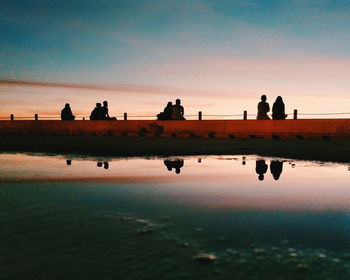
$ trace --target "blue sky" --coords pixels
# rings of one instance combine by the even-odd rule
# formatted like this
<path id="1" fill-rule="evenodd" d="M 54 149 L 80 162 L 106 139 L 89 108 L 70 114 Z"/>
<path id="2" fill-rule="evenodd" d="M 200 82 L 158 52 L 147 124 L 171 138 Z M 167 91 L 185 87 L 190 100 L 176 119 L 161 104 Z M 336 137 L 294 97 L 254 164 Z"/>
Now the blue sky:
<path id="1" fill-rule="evenodd" d="M 34 0 L 29 1 L 3 0 L 0 5 L 0 79 L 33 81 L 42 83 L 53 82 L 66 84 L 102 86 L 137 86 L 148 91 L 154 89 L 157 95 L 164 89 L 165 98 L 172 98 L 176 89 L 182 98 L 201 98 L 206 90 L 223 97 L 232 92 L 231 99 L 250 98 L 256 100 L 262 91 L 275 95 L 282 95 L 294 102 L 306 94 L 310 99 L 309 103 L 314 105 L 316 97 L 325 98 L 331 94 L 345 100 L 350 89 L 347 81 L 350 63 L 350 2 L 343 0 L 329 1 L 286 0 L 274 1 L 261 0 L 213 1 L 155 1 L 59 0 L 44 1 Z M 8 98 L 8 87 L 1 87 L 0 101 Z M 103 95 L 109 98 L 118 95 L 118 99 L 129 96 L 119 90 L 115 95 Z M 317 109 L 324 110 L 322 103 Z M 208 98 L 206 104 L 212 102 Z M 141 92 L 135 91 L 135 96 Z"/>

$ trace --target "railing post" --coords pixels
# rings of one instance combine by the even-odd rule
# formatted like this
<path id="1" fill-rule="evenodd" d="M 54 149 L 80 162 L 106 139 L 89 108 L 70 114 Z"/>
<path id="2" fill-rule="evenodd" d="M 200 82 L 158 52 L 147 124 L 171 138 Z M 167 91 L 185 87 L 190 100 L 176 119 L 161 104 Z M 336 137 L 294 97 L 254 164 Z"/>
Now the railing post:
<path id="1" fill-rule="evenodd" d="M 200 110 L 198 113 L 198 120 L 202 120 L 202 112 Z"/>
<path id="2" fill-rule="evenodd" d="M 10 116 L 10 120 L 13 121 L 14 119 L 14 115 L 12 113 Z"/>
<path id="3" fill-rule="evenodd" d="M 243 115 L 243 120 L 247 120 L 247 112 L 248 111 L 244 110 Z"/>
<path id="4" fill-rule="evenodd" d="M 37 122 L 38 118 L 38 114 L 35 114 L 34 117 L 34 118 Z"/>
<path id="5" fill-rule="evenodd" d="M 297 110 L 295 108 L 293 115 L 293 119 L 297 119 Z"/>
<path id="6" fill-rule="evenodd" d="M 127 118 L 127 113 L 124 113 L 124 119 L 126 122 Z"/>

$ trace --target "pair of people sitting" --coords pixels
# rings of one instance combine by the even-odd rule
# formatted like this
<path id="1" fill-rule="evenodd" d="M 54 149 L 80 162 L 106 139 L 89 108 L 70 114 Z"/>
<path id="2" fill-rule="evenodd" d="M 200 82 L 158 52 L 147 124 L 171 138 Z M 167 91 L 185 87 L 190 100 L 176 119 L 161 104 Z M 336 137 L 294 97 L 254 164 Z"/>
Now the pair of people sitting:
<path id="1" fill-rule="evenodd" d="M 108 111 L 108 103 L 107 101 L 103 101 L 103 105 L 102 107 L 101 103 L 96 103 L 96 106 L 91 113 L 90 118 L 90 120 L 116 120 L 116 118 L 114 117 L 110 117 Z"/>
<path id="2" fill-rule="evenodd" d="M 272 119 L 275 120 L 282 120 L 286 119 L 287 115 L 286 113 L 285 115 L 285 106 L 283 102 L 282 96 L 278 96 L 275 101 L 272 108 Z M 258 109 L 257 120 L 270 120 L 270 117 L 266 114 L 270 111 L 270 107 L 269 105 L 266 101 L 266 95 L 262 95 L 261 98 L 261 102 L 258 103 Z"/>
<path id="3" fill-rule="evenodd" d="M 182 105 L 181 106 L 181 101 L 180 99 L 176 99 L 176 102 L 174 106 L 172 103 L 173 102 L 168 102 L 167 106 L 164 108 L 163 112 L 159 113 L 157 116 L 157 120 L 186 120 L 184 117 L 184 109 Z"/>

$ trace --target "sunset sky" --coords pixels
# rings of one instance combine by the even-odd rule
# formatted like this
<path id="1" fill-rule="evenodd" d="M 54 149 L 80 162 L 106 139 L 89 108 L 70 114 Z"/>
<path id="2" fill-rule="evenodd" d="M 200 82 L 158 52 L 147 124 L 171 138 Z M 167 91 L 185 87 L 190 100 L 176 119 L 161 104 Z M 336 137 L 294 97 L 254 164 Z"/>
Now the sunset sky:
<path id="1" fill-rule="evenodd" d="M 350 2 L 346 0 L 228 0 L 161 1 L 145 0 L 40 0 L 1 0 L 0 8 L 0 117 L 7 116 L 11 113 L 20 116 L 58 114 L 66 102 L 70 103 L 74 114 L 89 115 L 96 102 L 109 101 L 111 114 L 149 115 L 154 116 L 170 101 L 180 98 L 185 108 L 185 114 L 196 114 L 200 110 L 205 114 L 241 114 L 243 110 L 256 115 L 256 106 L 262 94 L 266 94 L 271 105 L 277 96 L 281 95 L 285 101 L 287 114 L 296 108 L 301 113 L 337 112 L 350 112 Z"/>

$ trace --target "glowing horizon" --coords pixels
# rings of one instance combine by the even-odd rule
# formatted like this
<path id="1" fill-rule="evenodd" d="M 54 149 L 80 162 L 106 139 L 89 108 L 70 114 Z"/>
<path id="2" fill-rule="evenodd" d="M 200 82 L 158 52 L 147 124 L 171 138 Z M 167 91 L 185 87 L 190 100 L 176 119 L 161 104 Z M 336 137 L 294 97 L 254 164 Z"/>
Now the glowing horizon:
<path id="1" fill-rule="evenodd" d="M 205 114 L 239 115 L 245 110 L 254 115 L 261 94 L 266 94 L 271 106 L 277 96 L 283 96 L 288 114 L 297 109 L 302 113 L 319 113 L 348 112 L 350 85 L 348 78 L 350 74 L 349 28 L 350 24 L 350 4 L 344 0 L 320 2 L 304 0 L 289 0 L 282 3 L 258 0 L 239 0 L 217 3 L 208 0 L 182 1 L 152 1 L 138 0 L 127 3 L 105 0 L 99 2 L 78 0 L 73 4 L 67 0 L 48 3 L 32 0 L 30 6 L 19 0 L 5 1 L 0 14 L 0 46 L 0 118 L 13 114 L 20 116 L 54 114 L 58 114 L 66 102 L 70 103 L 75 114 L 89 115 L 96 102 L 108 100 L 114 116 L 127 112 L 132 115 L 155 115 L 161 111 L 167 102 L 180 98 L 188 115 L 194 115 L 201 111 Z"/>

